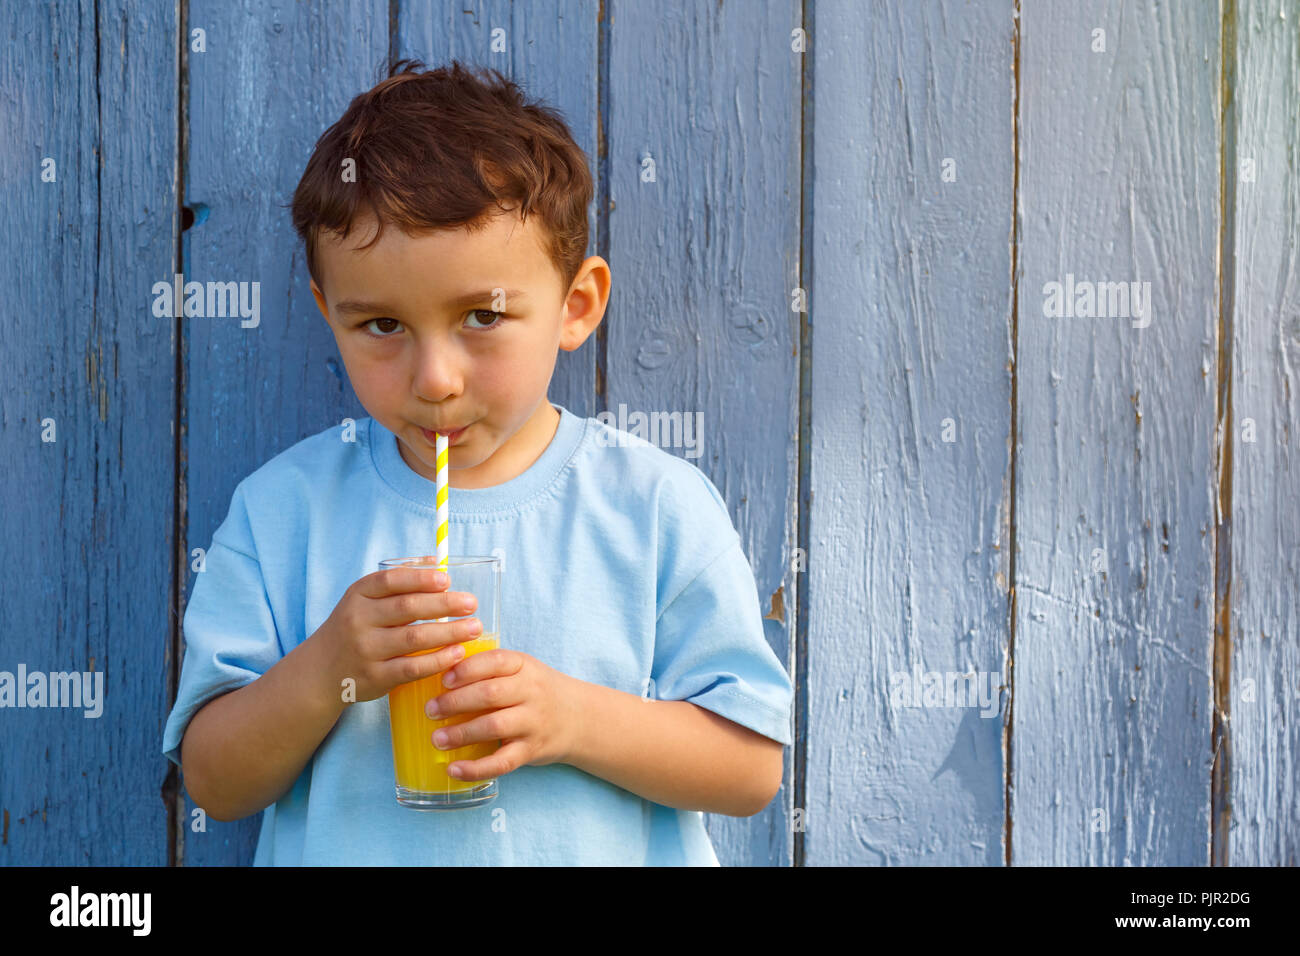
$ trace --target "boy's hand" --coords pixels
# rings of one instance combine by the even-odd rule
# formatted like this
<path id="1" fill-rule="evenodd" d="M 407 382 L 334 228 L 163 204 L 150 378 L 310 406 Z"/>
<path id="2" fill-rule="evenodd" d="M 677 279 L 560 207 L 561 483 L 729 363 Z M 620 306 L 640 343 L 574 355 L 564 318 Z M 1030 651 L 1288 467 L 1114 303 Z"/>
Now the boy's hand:
<path id="1" fill-rule="evenodd" d="M 498 778 L 521 766 L 565 762 L 571 751 L 577 726 L 583 682 L 554 669 L 526 653 L 498 648 L 473 655 L 443 675 L 444 694 L 431 699 L 425 710 L 429 717 L 439 719 L 460 714 L 480 714 L 464 723 L 444 727 L 434 733 L 434 745 L 445 751 L 477 742 L 500 740 L 502 744 L 494 754 L 475 760 L 454 761 L 447 771 L 458 779 L 471 780 Z"/>
<path id="2" fill-rule="evenodd" d="M 344 695 L 349 677 L 354 683 L 346 700 L 368 701 L 386 694 L 392 687 L 436 674 L 464 658 L 464 647 L 459 643 L 480 634 L 483 626 L 477 618 L 416 624 L 411 622 L 472 613 L 477 603 L 471 594 L 449 591 L 446 575 L 431 568 L 398 567 L 377 571 L 359 579 L 349 587 L 326 622 L 312 636 L 323 641 L 335 692 Z M 403 655 L 431 649 L 431 652 L 408 657 Z"/>

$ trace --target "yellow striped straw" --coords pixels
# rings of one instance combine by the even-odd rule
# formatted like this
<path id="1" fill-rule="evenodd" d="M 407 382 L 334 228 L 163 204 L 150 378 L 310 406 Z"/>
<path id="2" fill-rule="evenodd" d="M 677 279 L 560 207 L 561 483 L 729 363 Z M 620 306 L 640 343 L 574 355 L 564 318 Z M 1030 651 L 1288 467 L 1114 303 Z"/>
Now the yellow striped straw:
<path id="1" fill-rule="evenodd" d="M 436 554 L 438 567 L 445 572 L 448 570 L 448 537 L 449 533 L 448 482 L 448 439 L 443 433 L 436 433 L 436 522 Z"/>

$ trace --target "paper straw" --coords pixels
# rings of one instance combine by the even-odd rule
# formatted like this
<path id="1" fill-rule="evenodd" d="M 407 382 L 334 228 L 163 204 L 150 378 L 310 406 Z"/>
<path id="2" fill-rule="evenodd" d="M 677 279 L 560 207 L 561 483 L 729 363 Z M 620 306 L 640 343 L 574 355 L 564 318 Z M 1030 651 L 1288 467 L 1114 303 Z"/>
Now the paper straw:
<path id="1" fill-rule="evenodd" d="M 441 433 L 435 433 L 436 469 L 436 553 L 437 568 L 449 574 L 448 561 L 448 514 L 448 438 Z M 440 622 L 448 622 L 449 616 L 436 619 Z"/>
<path id="2" fill-rule="evenodd" d="M 436 505 L 437 511 L 436 522 L 436 554 L 438 567 L 445 572 L 448 570 L 448 524 L 449 520 L 448 497 L 448 438 L 440 432 L 436 434 Z"/>

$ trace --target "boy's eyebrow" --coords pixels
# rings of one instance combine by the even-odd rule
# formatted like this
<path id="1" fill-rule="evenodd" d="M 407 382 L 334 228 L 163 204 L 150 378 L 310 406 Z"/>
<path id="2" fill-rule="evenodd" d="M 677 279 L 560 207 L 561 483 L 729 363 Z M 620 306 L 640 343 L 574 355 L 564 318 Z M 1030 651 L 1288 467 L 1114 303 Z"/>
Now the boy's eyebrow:
<path id="1" fill-rule="evenodd" d="M 396 311 L 387 303 L 350 299 L 341 301 L 335 304 L 335 311 L 342 313 L 382 313 Z M 496 289 L 489 289 L 461 294 L 446 303 L 450 308 L 462 308 L 493 301 L 496 297 Z M 521 290 L 511 289 L 503 289 L 502 293 L 507 302 L 528 298 L 527 293 Z"/>

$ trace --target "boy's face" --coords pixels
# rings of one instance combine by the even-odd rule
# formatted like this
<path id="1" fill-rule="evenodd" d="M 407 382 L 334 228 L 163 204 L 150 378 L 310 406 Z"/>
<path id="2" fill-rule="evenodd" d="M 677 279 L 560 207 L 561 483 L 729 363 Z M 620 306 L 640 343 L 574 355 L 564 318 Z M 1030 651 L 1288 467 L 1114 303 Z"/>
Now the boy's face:
<path id="1" fill-rule="evenodd" d="M 414 236 L 386 224 L 382 238 L 368 249 L 357 249 L 374 235 L 374 216 L 359 220 L 345 242 L 333 234 L 321 235 L 317 257 L 325 290 L 311 282 L 316 302 L 332 330 L 352 384 L 365 411 L 398 436 L 399 450 L 409 467 L 430 480 L 436 480 L 435 431 L 469 426 L 449 444 L 449 481 L 453 488 L 482 488 L 506 482 L 528 468 L 552 440 L 560 418 L 546 397 L 559 348 L 577 349 L 602 318 L 609 291 L 609 268 L 600 257 L 588 257 L 568 290 L 542 247 L 543 226 L 532 216 L 523 224 L 516 213 L 496 214 L 479 229 L 436 230 Z"/>

